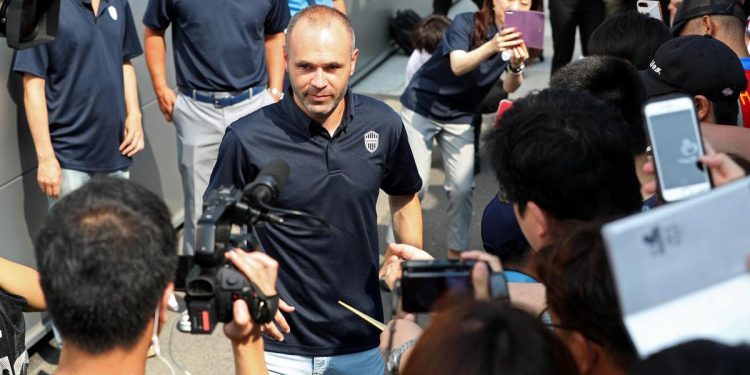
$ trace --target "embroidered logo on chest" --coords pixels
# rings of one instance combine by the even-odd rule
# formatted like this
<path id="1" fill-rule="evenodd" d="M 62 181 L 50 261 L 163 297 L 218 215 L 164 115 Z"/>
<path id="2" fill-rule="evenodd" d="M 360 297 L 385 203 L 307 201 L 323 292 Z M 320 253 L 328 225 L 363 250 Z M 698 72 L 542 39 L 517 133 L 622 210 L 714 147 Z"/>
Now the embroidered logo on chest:
<path id="1" fill-rule="evenodd" d="M 113 6 L 109 6 L 108 9 L 107 9 L 110 16 L 114 21 L 117 21 L 118 17 L 118 14 L 116 8 Z"/>
<path id="2" fill-rule="evenodd" d="M 377 150 L 379 143 L 379 135 L 378 133 L 373 131 L 368 131 L 364 136 L 365 148 L 371 153 L 372 153 Z"/>

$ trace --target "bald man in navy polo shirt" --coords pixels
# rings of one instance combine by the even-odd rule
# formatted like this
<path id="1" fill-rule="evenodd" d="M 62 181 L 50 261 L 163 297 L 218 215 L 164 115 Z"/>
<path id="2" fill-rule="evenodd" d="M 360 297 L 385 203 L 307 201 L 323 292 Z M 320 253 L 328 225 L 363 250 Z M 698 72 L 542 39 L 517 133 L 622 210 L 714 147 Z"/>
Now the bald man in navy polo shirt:
<path id="1" fill-rule="evenodd" d="M 128 170 L 132 162 L 132 156 L 143 149 L 144 142 L 135 71 L 129 60 L 141 55 L 142 51 L 130 8 L 126 0 L 62 0 L 60 10 L 58 36 L 53 42 L 17 52 L 12 69 L 23 75 L 25 110 L 38 160 L 37 178 L 41 189 L 49 198 L 50 203 L 87 182 L 95 174 L 108 174 L 128 178 Z"/>
<path id="2" fill-rule="evenodd" d="M 380 188 L 388 194 L 397 240 L 415 244 L 422 244 L 422 222 L 420 205 L 416 194 L 422 185 L 400 117 L 388 106 L 374 99 L 352 93 L 348 83 L 358 57 L 351 25 L 343 14 L 326 6 L 312 6 L 296 14 L 288 26 L 285 59 L 291 85 L 286 92 L 289 98 L 248 115 L 230 125 L 223 140 L 208 190 L 224 185 L 232 185 L 241 188 L 254 179 L 260 169 L 275 159 L 285 160 L 290 166 L 290 178 L 275 204 L 284 208 L 305 210 L 325 220 L 331 226 L 328 234 L 315 237 L 286 233 L 271 225 L 254 228 L 264 250 L 279 262 L 279 294 L 284 301 L 297 309 L 292 312 L 282 306 L 286 320 L 279 314 L 276 321 L 284 328 L 288 320 L 290 330 L 281 341 L 265 339 L 266 359 L 270 373 L 299 374 L 384 374 L 384 361 L 378 350 L 380 331 L 336 303 L 341 300 L 382 322 L 383 314 L 377 277 L 379 259 L 376 202 Z"/>

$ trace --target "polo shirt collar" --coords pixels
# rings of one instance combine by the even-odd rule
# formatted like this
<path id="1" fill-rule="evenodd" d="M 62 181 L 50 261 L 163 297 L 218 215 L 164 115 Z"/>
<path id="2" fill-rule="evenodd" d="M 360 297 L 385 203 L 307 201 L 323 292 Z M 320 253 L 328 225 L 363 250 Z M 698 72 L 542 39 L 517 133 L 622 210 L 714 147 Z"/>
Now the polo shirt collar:
<path id="1" fill-rule="evenodd" d="M 97 16 L 107 9 L 108 5 L 110 4 L 110 0 L 100 0 L 100 2 Z M 92 6 L 92 0 L 80 0 L 81 4 L 88 6 L 90 9 Z"/>
<path id="2" fill-rule="evenodd" d="M 297 104 L 294 100 L 294 93 L 292 92 L 291 85 L 287 86 L 285 97 L 288 100 L 282 100 L 281 103 L 284 112 L 290 116 L 293 123 L 305 127 L 311 136 L 320 133 L 320 131 L 325 131 L 320 124 L 308 116 Z M 341 133 L 347 133 L 348 126 L 353 122 L 354 116 L 353 108 L 355 105 L 355 98 L 350 87 L 348 87 L 344 98 L 345 102 L 345 110 L 341 123 L 334 134 L 334 138 Z"/>

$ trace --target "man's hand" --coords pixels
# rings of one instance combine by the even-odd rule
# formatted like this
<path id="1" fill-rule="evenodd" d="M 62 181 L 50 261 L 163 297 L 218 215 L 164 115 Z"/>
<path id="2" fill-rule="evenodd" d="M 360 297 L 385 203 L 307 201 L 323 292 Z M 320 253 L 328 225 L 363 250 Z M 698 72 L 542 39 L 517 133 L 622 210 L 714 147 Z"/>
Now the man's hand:
<path id="1" fill-rule="evenodd" d="M 63 176 L 61 167 L 55 156 L 43 159 L 40 159 L 38 163 L 38 183 L 42 191 L 49 197 L 55 199 L 60 198 L 62 180 Z"/>
<path id="2" fill-rule="evenodd" d="M 462 251 L 461 254 L 461 260 L 474 260 L 476 262 L 471 272 L 472 283 L 474 290 L 475 298 L 478 300 L 490 300 L 491 293 L 489 279 L 490 281 L 490 273 L 497 273 L 503 271 L 500 259 L 496 256 L 490 254 L 480 250 Z"/>
<path id="3" fill-rule="evenodd" d="M 144 149 L 145 144 L 141 118 L 140 112 L 137 114 L 131 114 L 126 117 L 124 129 L 124 137 L 123 141 L 119 147 L 119 150 L 124 156 L 131 157 Z"/>
<path id="4" fill-rule="evenodd" d="M 264 253 L 260 252 L 247 252 L 235 249 L 225 254 L 226 258 L 230 260 L 240 272 L 241 272 L 267 296 L 277 295 L 276 284 L 278 272 L 278 263 L 273 259 Z M 224 326 L 224 331 L 226 336 L 235 342 L 245 341 L 251 339 L 256 335 L 260 335 L 261 327 L 254 324 L 251 320 L 247 306 L 244 301 L 235 301 L 233 308 L 234 317 L 232 322 Z M 280 309 L 289 306 L 280 300 Z M 276 318 L 279 318 L 281 312 L 277 312 Z M 265 326 L 270 325 L 274 324 L 268 322 Z M 288 325 L 286 325 L 286 331 L 289 331 Z"/>
<path id="5" fill-rule="evenodd" d="M 379 277 L 384 279 L 391 290 L 394 288 L 396 280 L 401 279 L 401 262 L 404 260 L 430 260 L 434 259 L 430 254 L 425 251 L 410 245 L 404 244 L 388 244 L 388 248 L 384 256 L 385 260 L 379 272 Z"/>
<path id="6" fill-rule="evenodd" d="M 173 90 L 167 87 L 159 90 L 156 93 L 160 109 L 164 116 L 167 122 L 172 122 L 173 118 L 172 113 L 173 115 L 174 104 L 176 100 L 176 96 Z"/>
<path id="7" fill-rule="evenodd" d="M 289 313 L 293 312 L 296 308 L 287 304 L 284 300 L 279 299 L 279 309 L 276 313 L 274 320 L 275 322 L 270 322 L 263 325 L 262 330 L 265 334 L 274 339 L 278 341 L 284 341 L 284 334 L 288 334 L 290 331 L 290 327 L 283 315 L 282 312 Z"/>

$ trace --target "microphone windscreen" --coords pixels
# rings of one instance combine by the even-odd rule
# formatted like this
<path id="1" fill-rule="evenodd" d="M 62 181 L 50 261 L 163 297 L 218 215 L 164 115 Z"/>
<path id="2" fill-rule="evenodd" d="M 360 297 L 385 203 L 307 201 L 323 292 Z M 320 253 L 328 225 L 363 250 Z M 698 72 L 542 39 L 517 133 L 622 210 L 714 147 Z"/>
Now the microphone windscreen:
<path id="1" fill-rule="evenodd" d="M 276 181 L 277 185 L 276 187 L 277 191 L 282 191 L 289 177 L 290 171 L 288 164 L 282 160 L 278 159 L 271 162 L 264 167 L 260 172 L 257 179 L 259 179 L 263 176 L 270 176 Z"/>

